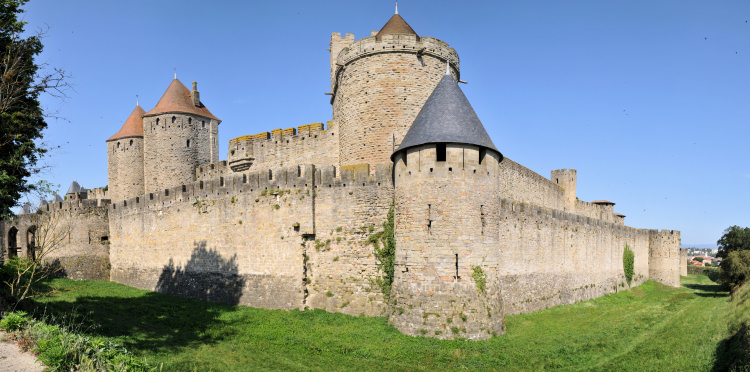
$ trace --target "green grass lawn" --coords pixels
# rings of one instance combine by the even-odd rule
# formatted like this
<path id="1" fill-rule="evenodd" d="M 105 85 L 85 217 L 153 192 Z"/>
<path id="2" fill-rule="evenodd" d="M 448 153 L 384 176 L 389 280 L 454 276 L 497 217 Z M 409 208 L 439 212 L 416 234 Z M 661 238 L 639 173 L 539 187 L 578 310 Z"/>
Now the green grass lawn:
<path id="1" fill-rule="evenodd" d="M 674 289 L 651 281 L 631 290 L 572 305 L 561 306 L 530 314 L 507 316 L 507 334 L 484 341 L 447 341 L 402 335 L 382 318 L 356 317 L 319 311 L 290 311 L 268 310 L 211 303 L 135 289 L 111 282 L 56 280 L 51 284 L 65 290 L 51 297 L 38 300 L 39 310 L 49 314 L 82 313 L 85 332 L 112 338 L 153 365 L 163 364 L 164 370 L 184 371 L 311 370 L 532 370 L 556 368 L 578 370 L 654 370 L 675 371 L 712 370 L 725 353 L 733 319 L 739 317 L 747 318 L 747 311 L 734 308 L 727 294 L 705 276 L 692 275 L 683 278 L 683 287 Z"/>

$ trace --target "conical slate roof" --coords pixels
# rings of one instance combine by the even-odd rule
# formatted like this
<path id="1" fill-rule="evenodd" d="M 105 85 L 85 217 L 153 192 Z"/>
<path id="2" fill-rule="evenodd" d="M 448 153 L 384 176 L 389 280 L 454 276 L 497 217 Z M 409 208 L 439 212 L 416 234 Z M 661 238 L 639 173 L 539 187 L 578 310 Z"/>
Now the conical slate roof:
<path id="1" fill-rule="evenodd" d="M 57 203 L 58 202 L 63 202 L 64 200 L 57 194 L 55 194 L 53 201 L 53 202 Z"/>
<path id="2" fill-rule="evenodd" d="M 445 74 L 429 97 L 406 134 L 399 147 L 393 154 L 408 148 L 429 143 L 451 143 L 472 144 L 499 152 L 493 143 L 471 105 L 451 74 Z"/>
<path id="3" fill-rule="evenodd" d="M 182 84 L 179 80 L 175 78 L 165 92 L 157 104 L 152 110 L 148 111 L 145 115 L 152 115 L 169 112 L 176 112 L 193 114 L 221 121 L 216 117 L 200 102 L 198 106 L 194 105 L 189 89 Z"/>
<path id="4" fill-rule="evenodd" d="M 376 35 L 376 41 L 382 41 L 382 35 L 393 34 L 412 34 L 416 36 L 419 41 L 419 36 L 407 23 L 400 15 L 396 13 L 389 20 L 383 27 Z"/>
<path id="5" fill-rule="evenodd" d="M 131 113 L 119 131 L 110 138 L 105 141 L 107 142 L 112 141 L 118 139 L 129 137 L 143 137 L 143 116 L 146 112 L 138 104 Z"/>
<path id="6" fill-rule="evenodd" d="M 66 194 L 73 194 L 80 191 L 81 190 L 81 186 L 75 181 L 72 181 L 72 182 Z"/>

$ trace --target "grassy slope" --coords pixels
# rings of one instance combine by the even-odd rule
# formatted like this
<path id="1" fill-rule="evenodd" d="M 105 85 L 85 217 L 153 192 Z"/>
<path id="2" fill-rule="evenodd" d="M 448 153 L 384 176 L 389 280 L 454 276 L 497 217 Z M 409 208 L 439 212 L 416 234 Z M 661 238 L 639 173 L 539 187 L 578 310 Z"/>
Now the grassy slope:
<path id="1" fill-rule="evenodd" d="M 415 370 L 471 369 L 476 370 L 535 370 L 545 368 L 608 370 L 711 370 L 718 346 L 730 336 L 729 320 L 739 312 L 728 303 L 728 295 L 706 277 L 692 275 L 683 278 L 683 288 L 676 289 L 649 282 L 631 290 L 585 302 L 507 318 L 508 332 L 504 335 L 482 342 L 448 341 L 404 336 L 388 325 L 385 319 L 349 316 L 318 311 L 276 311 L 209 303 L 139 290 L 109 282 L 78 282 L 57 279 L 53 284 L 70 290 L 40 301 L 46 303 L 48 313 L 70 312 L 74 310 L 85 315 L 89 324 L 101 325 L 89 331 L 113 338 L 156 365 L 163 363 L 166 370 L 276 370 L 280 369 Z"/>

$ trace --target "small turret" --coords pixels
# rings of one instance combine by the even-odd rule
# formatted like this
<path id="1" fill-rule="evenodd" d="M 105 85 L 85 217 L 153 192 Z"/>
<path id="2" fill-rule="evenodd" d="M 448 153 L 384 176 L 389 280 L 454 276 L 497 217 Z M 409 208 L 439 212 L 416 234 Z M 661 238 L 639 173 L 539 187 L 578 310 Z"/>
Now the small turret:
<path id="1" fill-rule="evenodd" d="M 146 113 L 137 102 L 137 104 L 119 131 L 107 140 L 108 176 L 108 183 L 111 190 L 110 194 L 111 200 L 118 201 L 134 197 L 144 194 L 143 141 L 143 117 Z"/>

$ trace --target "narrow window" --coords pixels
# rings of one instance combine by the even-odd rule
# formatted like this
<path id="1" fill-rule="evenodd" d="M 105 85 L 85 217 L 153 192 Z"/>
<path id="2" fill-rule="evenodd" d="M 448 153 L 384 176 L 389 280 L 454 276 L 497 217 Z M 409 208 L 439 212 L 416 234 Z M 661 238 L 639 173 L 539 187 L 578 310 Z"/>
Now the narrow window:
<path id="1" fill-rule="evenodd" d="M 160 124 L 160 120 L 158 117 L 156 120 L 156 125 L 158 126 Z"/>
<path id="2" fill-rule="evenodd" d="M 480 205 L 480 216 L 481 228 L 481 232 L 482 236 L 484 234 L 486 222 L 485 217 L 484 206 L 482 205 Z"/>
<path id="3" fill-rule="evenodd" d="M 165 196 L 169 196 L 169 191 L 170 190 L 166 189 L 163 191 L 165 192 Z"/>
<path id="4" fill-rule="evenodd" d="M 461 279 L 459 275 L 459 269 L 458 254 L 455 254 L 455 278 L 456 280 L 460 280 Z"/>
<path id="5" fill-rule="evenodd" d="M 189 118 L 188 120 L 188 124 L 192 124 L 192 118 Z"/>
<path id="6" fill-rule="evenodd" d="M 186 191 L 186 185 L 182 185 L 182 192 L 185 193 Z"/>
<path id="7" fill-rule="evenodd" d="M 199 186 L 200 189 L 202 190 L 204 188 L 203 181 L 200 181 Z"/>
<path id="8" fill-rule="evenodd" d="M 220 177 L 220 187 L 223 187 L 224 185 L 224 178 L 222 177 Z"/>
<path id="9" fill-rule="evenodd" d="M 130 142 L 130 146 L 134 145 L 133 144 L 133 140 L 131 138 Z"/>
<path id="10" fill-rule="evenodd" d="M 120 142 L 117 143 L 117 148 L 121 147 L 120 146 Z"/>
<path id="11" fill-rule="evenodd" d="M 271 180 L 273 179 L 272 169 L 271 171 L 269 168 L 268 173 L 268 179 Z"/>
<path id="12" fill-rule="evenodd" d="M 190 146 L 190 142 L 189 138 L 186 142 L 187 147 L 189 148 Z"/>
<path id="13" fill-rule="evenodd" d="M 445 162 L 446 160 L 446 144 L 442 143 L 444 144 L 437 144 L 436 147 L 436 157 L 437 157 L 436 161 L 439 162 Z"/>
<path id="14" fill-rule="evenodd" d="M 246 183 L 247 183 L 247 175 L 245 174 L 243 174 L 243 181 L 241 182 Z"/>
<path id="15" fill-rule="evenodd" d="M 176 118 L 174 115 L 171 120 L 172 123 L 175 123 L 176 122 Z"/>
<path id="16" fill-rule="evenodd" d="M 149 200 L 153 200 L 153 193 L 149 193 Z"/>
<path id="17" fill-rule="evenodd" d="M 427 230 L 429 235 L 431 235 L 431 225 L 432 221 L 431 204 L 428 204 L 427 219 Z"/>
<path id="18" fill-rule="evenodd" d="M 484 148 L 480 148 L 479 153 L 479 162 L 480 166 L 482 164 L 484 159 L 486 155 L 486 149 Z"/>

